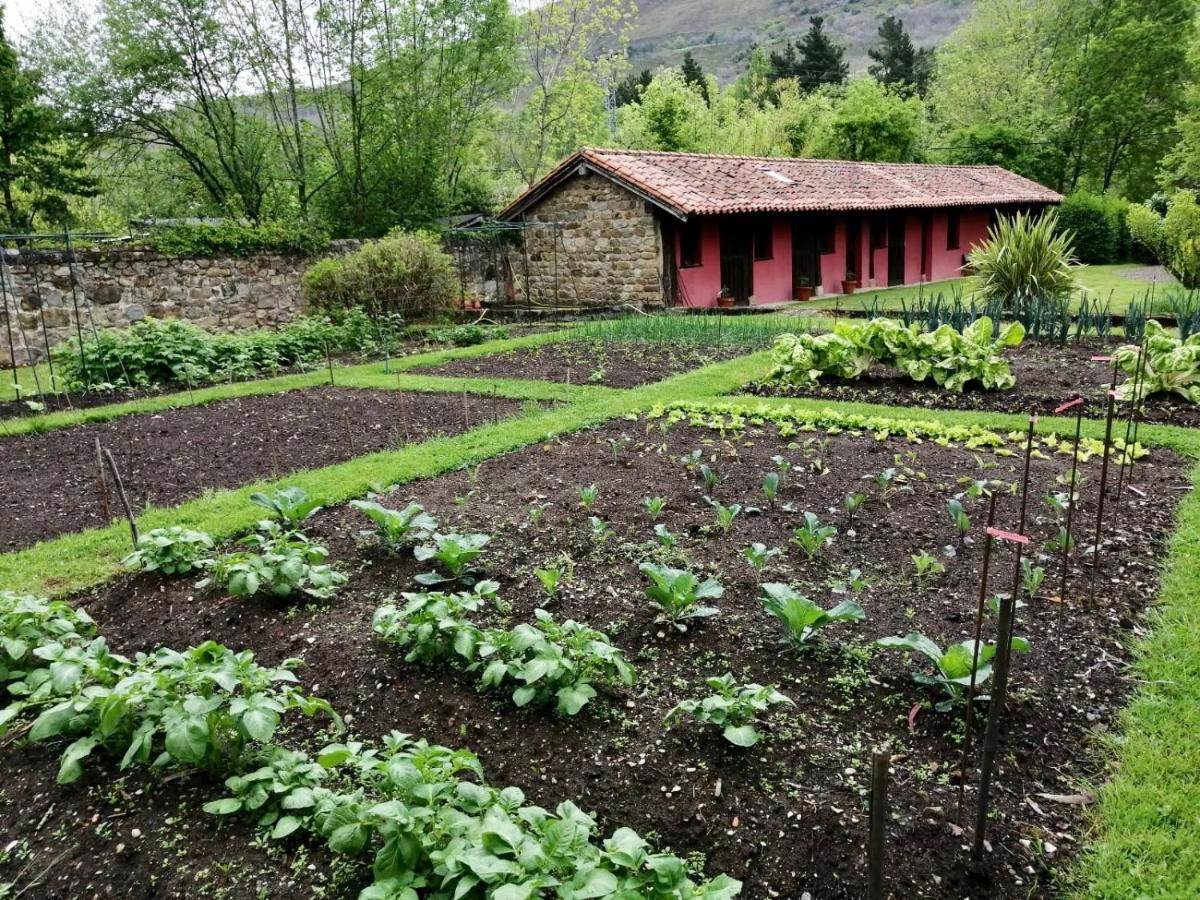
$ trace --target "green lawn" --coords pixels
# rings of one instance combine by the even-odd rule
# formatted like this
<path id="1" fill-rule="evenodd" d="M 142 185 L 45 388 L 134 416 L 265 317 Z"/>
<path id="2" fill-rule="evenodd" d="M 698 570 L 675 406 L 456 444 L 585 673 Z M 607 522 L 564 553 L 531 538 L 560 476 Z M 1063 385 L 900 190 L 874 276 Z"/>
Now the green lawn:
<path id="1" fill-rule="evenodd" d="M 1144 298 L 1151 289 L 1158 295 L 1164 287 L 1175 283 L 1171 276 L 1160 273 L 1156 278 L 1146 276 L 1153 268 L 1133 263 L 1081 266 L 1075 273 L 1083 294 L 1092 299 L 1108 300 L 1114 313 L 1124 312 L 1131 300 Z M 881 289 L 863 289 L 851 297 L 839 296 L 821 298 L 806 304 L 806 308 L 827 309 L 868 309 L 877 301 L 886 309 L 899 309 L 902 302 L 909 305 L 923 297 L 933 297 L 940 293 L 945 297 L 960 296 L 965 300 L 970 298 L 973 283 L 971 278 L 959 278 L 930 284 Z M 1079 300 L 1078 294 L 1073 302 L 1073 307 L 1077 308 Z"/>

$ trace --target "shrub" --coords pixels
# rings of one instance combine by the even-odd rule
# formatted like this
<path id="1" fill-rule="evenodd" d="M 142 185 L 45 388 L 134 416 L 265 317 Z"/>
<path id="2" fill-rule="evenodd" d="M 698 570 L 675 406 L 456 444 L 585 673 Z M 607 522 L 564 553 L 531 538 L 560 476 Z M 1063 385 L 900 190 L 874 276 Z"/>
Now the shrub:
<path id="1" fill-rule="evenodd" d="M 83 343 L 82 355 L 77 341 L 61 344 L 53 350 L 56 368 L 69 390 L 83 390 L 104 383 L 115 387 L 196 386 L 211 382 L 250 378 L 325 359 L 327 352 L 369 352 L 375 350 L 377 329 L 362 311 L 354 310 L 326 318 L 299 317 L 277 331 L 259 330 L 237 335 L 210 335 L 188 322 L 148 318 L 125 330 L 101 330 L 95 339 Z"/>
<path id="2" fill-rule="evenodd" d="M 437 237 L 431 233 L 394 231 L 386 237 L 369 243 L 353 254 L 321 260 L 306 272 L 302 280 L 302 296 L 311 308 L 325 311 L 358 308 L 373 314 L 398 314 L 407 319 L 429 318 L 447 308 L 459 294 L 460 287 L 452 258 L 443 251 Z"/>
<path id="3" fill-rule="evenodd" d="M 329 249 L 330 234 L 308 224 L 274 221 L 258 225 L 230 222 L 188 224 L 173 226 L 153 232 L 147 242 L 148 246 L 161 253 L 186 256 L 208 256 L 223 255 L 244 256 L 259 253 L 279 253 L 297 255 L 313 255 Z"/>
<path id="4" fill-rule="evenodd" d="M 1068 195 L 1058 209 L 1059 226 L 1074 235 L 1074 252 L 1081 263 L 1102 264 L 1124 261 L 1130 257 L 1130 238 L 1127 217 L 1130 207 L 1128 202 L 1118 198 L 1095 194 L 1082 190 Z"/>
<path id="5" fill-rule="evenodd" d="M 1149 250 L 1162 265 L 1188 289 L 1200 288 L 1200 207 L 1194 194 L 1180 191 L 1170 199 L 1164 216 L 1147 206 L 1138 206 L 1131 209 L 1129 221 L 1134 241 Z"/>
<path id="6" fill-rule="evenodd" d="M 972 249 L 969 255 L 969 264 L 975 273 L 977 282 L 976 293 L 983 302 L 998 301 L 1006 304 L 1035 298 L 1058 299 L 1067 297 L 1074 289 L 1072 235 L 1059 229 L 1057 215 L 1051 211 L 1037 217 L 1019 213 L 1012 217 L 1003 217 L 988 231 L 988 240 Z"/>

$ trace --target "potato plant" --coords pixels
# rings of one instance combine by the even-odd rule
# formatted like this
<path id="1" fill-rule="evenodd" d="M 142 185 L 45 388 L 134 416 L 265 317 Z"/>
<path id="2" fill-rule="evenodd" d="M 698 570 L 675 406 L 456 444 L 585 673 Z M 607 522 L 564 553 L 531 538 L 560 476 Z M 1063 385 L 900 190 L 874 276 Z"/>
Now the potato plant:
<path id="1" fill-rule="evenodd" d="M 84 610 L 76 608 L 65 602 L 0 590 L 0 684 L 23 680 L 30 669 L 43 667 L 45 660 L 37 654 L 41 648 L 53 645 L 66 646 L 79 646 L 93 639 L 96 631 L 94 622 Z"/>
<path id="2" fill-rule="evenodd" d="M 83 650 L 50 644 L 40 649 L 51 660 L 50 677 L 32 685 L 19 710 L 23 716 L 40 709 L 28 732 L 31 741 L 75 738 L 60 757 L 59 783 L 69 783 L 81 777 L 83 761 L 99 747 L 121 755 L 121 769 L 136 763 L 156 766 L 193 765 L 218 771 L 236 765 L 247 744 L 270 742 L 284 714 L 293 708 L 309 716 L 324 712 L 340 724 L 327 702 L 305 695 L 296 685 L 293 670 L 302 663 L 292 658 L 277 667 L 260 667 L 249 651 L 237 653 L 210 641 L 183 652 L 162 648 L 131 660 L 111 654 L 99 639 Z M 55 664 L 66 666 L 67 677 L 56 677 Z"/>
<path id="3" fill-rule="evenodd" d="M 239 543 L 247 548 L 220 555 L 213 564 L 211 575 L 197 584 L 200 588 L 220 584 L 232 597 L 250 597 L 263 593 L 283 599 L 299 592 L 318 599 L 329 599 L 349 580 L 324 562 L 328 557 L 328 550 L 299 531 L 285 530 L 278 522 L 263 520 L 259 531 L 243 538 Z"/>
<path id="4" fill-rule="evenodd" d="M 373 631 L 385 641 L 407 651 L 405 660 L 409 662 L 427 662 L 442 661 L 457 653 L 467 665 L 474 661 L 482 632 L 468 621 L 468 616 L 482 608 L 485 600 L 494 598 L 499 586 L 496 582 L 480 581 L 471 592 L 450 593 L 432 592 L 403 594 L 404 606 L 387 604 L 377 609 L 373 618 Z"/>
<path id="5" fill-rule="evenodd" d="M 639 570 L 653 583 L 645 589 L 646 596 L 662 611 L 656 622 L 670 624 L 681 632 L 687 630 L 686 620 L 716 616 L 719 611 L 713 607 L 701 605 L 701 601 L 719 599 L 724 593 L 724 587 L 714 579 L 701 580 L 691 572 L 653 563 L 640 563 Z"/>
<path id="6" fill-rule="evenodd" d="M 779 583 L 762 584 L 762 600 L 764 609 L 784 625 L 790 640 L 798 651 L 804 651 L 821 630 L 837 622 L 865 620 L 866 616 L 861 606 L 853 601 L 843 601 L 828 610 L 823 610 L 815 603 L 798 593 L 788 585 Z"/>
<path id="7" fill-rule="evenodd" d="M 935 711 L 946 712 L 964 701 L 970 684 L 975 656 L 975 642 L 969 639 L 942 649 L 931 639 L 922 634 L 914 632 L 903 637 L 895 636 L 884 637 L 874 642 L 877 647 L 907 650 L 924 655 L 935 666 L 936 674 L 931 676 L 923 672 L 915 672 L 912 679 L 920 684 L 940 688 L 947 697 L 934 705 Z M 976 686 L 981 685 L 990 678 L 996 649 L 994 644 L 984 643 L 979 648 L 977 664 L 974 668 Z M 1024 652 L 1029 650 L 1029 643 L 1024 637 L 1013 637 L 1010 643 L 1011 649 Z M 977 695 L 977 699 L 987 699 L 987 695 Z"/>
<path id="8" fill-rule="evenodd" d="M 693 717 L 699 722 L 721 728 L 723 738 L 738 747 L 752 747 L 761 740 L 761 735 L 754 723 L 772 706 L 784 704 L 794 706 L 794 702 L 772 686 L 753 684 L 738 685 L 730 673 L 722 676 L 709 678 L 704 681 L 714 693 L 699 700 L 685 700 L 669 711 L 663 722 L 668 728 L 685 714 Z"/>
<path id="9" fill-rule="evenodd" d="M 429 744 L 393 731 L 375 746 L 357 742 L 327 746 L 316 758 L 274 747 L 265 753 L 256 769 L 226 781 L 230 795 L 205 806 L 214 815 L 251 814 L 270 837 L 278 840 L 302 830 L 324 841 L 333 853 L 353 858 L 370 857 L 374 883 L 359 895 L 364 900 L 414 900 L 426 885 L 437 882 L 439 896 L 529 898 L 551 891 L 558 897 L 651 898 L 658 900 L 730 900 L 740 894 L 741 883 L 724 875 L 700 884 L 691 880 L 684 860 L 652 851 L 647 842 L 629 828 L 620 828 L 602 842 L 596 835 L 596 821 L 568 801 L 558 805 L 553 812 L 526 804 L 524 794 L 515 787 L 498 789 L 486 783 L 482 766 L 474 753 Z"/>
<path id="10" fill-rule="evenodd" d="M 178 526 L 159 528 L 140 534 L 134 551 L 121 560 L 123 566 L 145 572 L 161 572 L 166 575 L 184 575 L 203 570 L 211 564 L 214 556 L 214 541 L 207 533 Z"/>

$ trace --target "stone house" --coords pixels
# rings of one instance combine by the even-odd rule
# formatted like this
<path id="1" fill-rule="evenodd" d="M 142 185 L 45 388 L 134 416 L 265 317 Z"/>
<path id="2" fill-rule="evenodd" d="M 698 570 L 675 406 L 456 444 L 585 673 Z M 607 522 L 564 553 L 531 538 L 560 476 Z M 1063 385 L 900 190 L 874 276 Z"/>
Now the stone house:
<path id="1" fill-rule="evenodd" d="M 713 306 L 723 292 L 741 303 L 772 304 L 797 298 L 800 289 L 826 295 L 858 288 L 928 283 L 960 276 L 970 247 L 983 240 L 994 218 L 1021 210 L 1036 211 L 1063 200 L 1057 193 L 1000 167 L 876 163 L 802 159 L 744 157 L 585 148 L 570 157 L 502 210 L 499 220 L 524 226 L 523 257 L 513 267 L 517 294 L 540 306 L 615 304 Z"/>

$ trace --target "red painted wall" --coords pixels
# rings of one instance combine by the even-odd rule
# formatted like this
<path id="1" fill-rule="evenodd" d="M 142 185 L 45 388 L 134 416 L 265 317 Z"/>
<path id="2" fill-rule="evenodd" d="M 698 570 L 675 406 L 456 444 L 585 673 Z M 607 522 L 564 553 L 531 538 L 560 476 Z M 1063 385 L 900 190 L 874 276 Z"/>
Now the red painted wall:
<path id="1" fill-rule="evenodd" d="M 905 213 L 905 284 L 960 278 L 962 261 L 972 246 L 985 240 L 990 212 L 985 208 L 969 208 L 960 211 L 958 249 L 947 249 L 948 215 L 945 210 L 932 210 L 930 242 L 927 253 L 930 271 L 923 276 L 923 224 L 926 213 L 917 209 Z M 701 219 L 701 266 L 678 269 L 679 302 L 695 306 L 715 306 L 721 288 L 720 227 L 749 227 L 744 217 Z M 781 303 L 793 299 L 792 268 L 792 216 L 778 216 L 772 224 L 773 259 L 754 261 L 754 303 L 759 304 Z M 832 252 L 820 255 L 821 294 L 840 294 L 842 281 L 847 271 L 846 247 L 848 237 L 845 217 L 838 215 L 833 226 L 834 245 Z M 854 268 L 858 276 L 860 290 L 888 286 L 888 247 L 874 250 L 874 284 L 869 283 L 871 221 L 885 213 L 861 215 L 860 255 Z M 677 238 L 676 259 L 681 259 L 681 238 Z"/>

